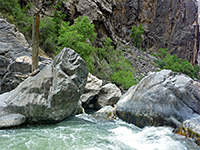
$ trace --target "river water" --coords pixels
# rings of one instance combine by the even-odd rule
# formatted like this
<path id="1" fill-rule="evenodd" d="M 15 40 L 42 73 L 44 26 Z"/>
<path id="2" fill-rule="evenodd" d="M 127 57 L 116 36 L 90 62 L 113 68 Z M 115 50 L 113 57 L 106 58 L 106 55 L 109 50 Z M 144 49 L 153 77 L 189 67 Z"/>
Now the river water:
<path id="1" fill-rule="evenodd" d="M 128 124 L 120 120 L 111 121 L 99 120 L 92 117 L 93 115 L 81 114 L 64 121 L 58 124 L 54 125 L 32 126 L 28 126 L 24 128 L 4 130 L 0 130 L 0 150 L 195 150 L 199 149 L 192 141 L 181 136 L 177 135 L 172 132 L 173 128 L 163 127 L 147 127 L 143 129 L 138 128 L 132 124 Z"/>

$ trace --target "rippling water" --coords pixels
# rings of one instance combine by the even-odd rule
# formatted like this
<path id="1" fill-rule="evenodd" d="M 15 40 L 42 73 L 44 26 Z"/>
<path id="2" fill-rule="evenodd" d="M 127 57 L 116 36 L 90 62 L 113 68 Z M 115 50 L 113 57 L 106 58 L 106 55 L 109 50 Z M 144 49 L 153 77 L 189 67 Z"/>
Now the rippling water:
<path id="1" fill-rule="evenodd" d="M 147 127 L 143 129 L 140 129 L 133 125 L 124 122 L 120 120 L 112 121 L 114 122 L 96 120 L 90 115 L 82 114 L 67 120 L 55 125 L 41 126 L 30 126 L 25 128 L 12 130 L 0 130 L 0 150 L 196 150 L 199 148 L 189 140 L 181 136 L 176 135 L 172 133 L 173 128 L 159 127 Z"/>

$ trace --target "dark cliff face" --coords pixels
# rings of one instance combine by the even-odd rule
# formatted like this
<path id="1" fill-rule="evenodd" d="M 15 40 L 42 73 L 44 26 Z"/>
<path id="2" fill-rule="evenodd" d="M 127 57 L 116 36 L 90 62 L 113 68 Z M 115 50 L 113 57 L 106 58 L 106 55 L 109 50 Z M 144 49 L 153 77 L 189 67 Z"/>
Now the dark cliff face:
<path id="1" fill-rule="evenodd" d="M 108 36 L 112 38 L 116 43 L 118 40 L 122 41 L 126 41 L 126 42 L 131 40 L 129 37 L 131 27 L 136 24 L 142 23 L 145 28 L 145 34 L 144 38 L 143 47 L 148 49 L 153 50 L 161 48 L 167 48 L 174 54 L 176 54 L 180 57 L 189 60 L 193 64 L 197 63 L 198 43 L 198 8 L 196 0 L 71 0 L 65 4 L 65 13 L 67 14 L 71 21 L 79 15 L 87 15 L 94 23 L 96 27 L 98 34 L 99 39 L 103 39 L 103 37 Z"/>

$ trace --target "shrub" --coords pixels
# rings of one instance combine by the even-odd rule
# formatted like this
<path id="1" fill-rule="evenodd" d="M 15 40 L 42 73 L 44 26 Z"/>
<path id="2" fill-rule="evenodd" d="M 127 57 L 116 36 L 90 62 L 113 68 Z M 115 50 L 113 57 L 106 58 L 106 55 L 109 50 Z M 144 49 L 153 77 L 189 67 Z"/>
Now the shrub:
<path id="1" fill-rule="evenodd" d="M 134 71 L 130 61 L 125 58 L 124 58 L 123 54 L 125 54 L 120 50 L 115 50 L 114 46 L 112 45 L 112 41 L 110 38 L 106 38 L 103 44 L 105 45 L 101 48 L 98 48 L 97 53 L 98 57 L 101 62 L 106 61 L 108 66 L 103 65 L 102 67 L 101 63 L 98 68 L 99 69 L 97 74 L 98 76 L 100 72 L 107 71 L 107 75 L 106 75 L 109 80 L 119 85 L 122 85 L 124 89 L 128 89 L 131 86 L 137 83 L 134 79 L 133 73 Z M 105 70 L 105 68 L 109 68 L 109 71 Z M 105 74 L 101 74 L 100 77 L 103 78 L 101 75 L 104 75 L 105 78 Z"/>
<path id="2" fill-rule="evenodd" d="M 56 53 L 57 49 L 57 38 L 58 40 L 57 35 L 58 37 L 57 32 L 55 26 L 56 26 L 54 20 L 53 22 L 53 18 L 49 17 L 43 17 L 40 21 L 40 28 L 39 39 L 40 45 L 44 50 L 45 52 L 49 54 Z"/>
<path id="3" fill-rule="evenodd" d="M 137 83 L 134 79 L 133 73 L 130 71 L 118 71 L 114 73 L 111 78 L 113 82 L 121 85 L 126 89 L 130 88 L 132 85 L 137 84 Z"/>
<path id="4" fill-rule="evenodd" d="M 158 53 L 157 56 L 161 59 L 155 61 L 161 69 L 169 69 L 176 72 L 180 72 L 185 74 L 193 78 L 199 78 L 199 67 L 196 65 L 194 66 L 187 61 L 187 60 L 180 58 L 177 57 L 177 55 L 171 55 L 168 51 L 168 49 L 165 49 L 161 48 Z"/>
<path id="5" fill-rule="evenodd" d="M 0 0 L 0 10 L 3 16 L 6 17 L 9 22 L 14 24 L 18 27 L 21 32 L 27 35 L 27 33 L 30 34 L 31 32 L 31 28 L 32 20 L 31 16 L 28 16 L 26 15 L 28 8 L 32 5 L 28 4 L 25 6 L 20 6 L 19 1 L 20 0 Z"/>
<path id="6" fill-rule="evenodd" d="M 62 4 L 63 0 L 59 1 L 58 1 L 55 6 L 52 7 L 54 8 L 53 15 L 54 15 L 53 20 L 55 26 L 53 27 L 56 29 L 54 29 L 57 35 L 59 35 L 59 33 L 61 26 L 62 21 L 64 20 L 66 16 L 63 12 L 62 8 Z"/>
<path id="7" fill-rule="evenodd" d="M 142 24 L 140 23 L 139 27 L 137 27 L 134 25 L 131 30 L 131 35 L 130 35 L 133 39 L 134 46 L 138 48 L 142 47 L 141 46 L 141 44 L 143 41 L 142 35 L 144 34 L 144 28 Z"/>

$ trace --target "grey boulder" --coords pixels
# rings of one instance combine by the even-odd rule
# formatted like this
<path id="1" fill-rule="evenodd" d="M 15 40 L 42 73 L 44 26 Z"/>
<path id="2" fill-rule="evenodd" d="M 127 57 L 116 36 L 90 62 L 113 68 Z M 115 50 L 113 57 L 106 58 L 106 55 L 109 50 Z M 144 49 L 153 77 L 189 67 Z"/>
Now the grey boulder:
<path id="1" fill-rule="evenodd" d="M 1 116 L 6 116 L 9 114 L 19 114 L 24 115 L 26 119 L 26 123 L 31 124 L 56 123 L 72 115 L 76 109 L 79 100 L 85 86 L 88 74 L 88 70 L 84 61 L 77 53 L 70 49 L 64 48 L 56 57 L 52 64 L 46 67 L 39 73 L 35 76 L 28 78 L 20 84 L 17 88 L 10 92 L 0 95 L 0 108 Z M 3 113 L 1 112 L 9 112 L 7 113 Z"/>
<path id="2" fill-rule="evenodd" d="M 80 100 L 81 100 L 83 106 L 86 110 L 89 109 L 95 109 L 97 110 L 109 105 L 113 106 L 117 103 L 121 96 L 121 92 L 119 88 L 114 84 L 110 83 L 105 83 L 101 80 L 91 74 L 89 74 L 87 79 L 87 83 L 85 87 L 84 92 L 81 96 Z"/>
<path id="3" fill-rule="evenodd" d="M 103 86 L 102 87 L 99 94 L 97 102 L 97 106 L 98 108 L 102 108 L 109 105 L 112 106 L 114 106 L 118 101 L 121 97 L 121 95 L 122 95 L 120 90 L 115 84 L 109 83 L 107 84 L 106 84 Z"/>
<path id="4" fill-rule="evenodd" d="M 91 108 L 95 108 L 95 104 L 97 99 L 97 97 L 100 91 L 103 84 L 103 81 L 101 80 L 89 73 L 87 79 L 87 83 L 84 89 L 84 93 L 81 95 L 80 100 L 81 101 L 84 108 L 87 109 Z"/>
<path id="5" fill-rule="evenodd" d="M 10 114 L 0 117 L 0 128 L 5 128 L 16 127 L 24 123 L 25 123 L 26 119 L 24 115 L 18 114 Z"/>
<path id="6" fill-rule="evenodd" d="M 193 80 L 189 77 L 185 75 L 175 73 L 169 70 L 163 70 L 156 73 L 152 73 L 144 78 L 139 84 L 129 89 L 129 91 L 124 95 L 122 97 L 118 102 L 116 106 L 117 115 L 123 120 L 134 124 L 140 127 L 149 126 L 161 126 L 165 125 L 169 126 L 176 127 L 180 126 L 183 121 L 191 118 L 195 115 L 200 113 L 200 92 L 199 83 Z"/>

